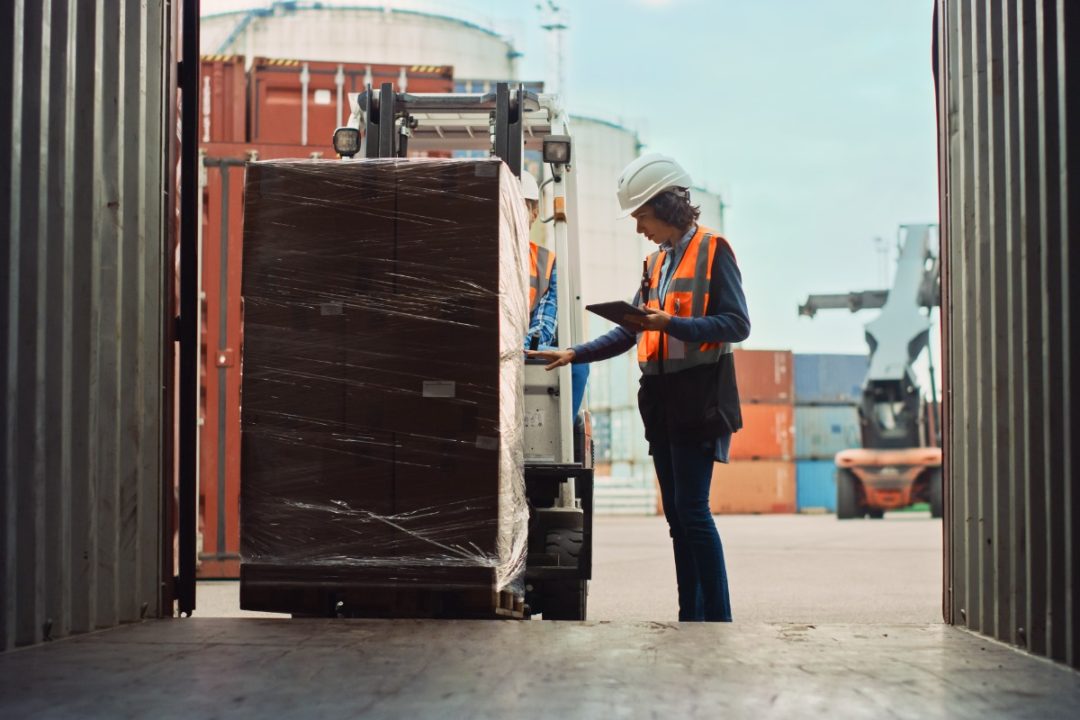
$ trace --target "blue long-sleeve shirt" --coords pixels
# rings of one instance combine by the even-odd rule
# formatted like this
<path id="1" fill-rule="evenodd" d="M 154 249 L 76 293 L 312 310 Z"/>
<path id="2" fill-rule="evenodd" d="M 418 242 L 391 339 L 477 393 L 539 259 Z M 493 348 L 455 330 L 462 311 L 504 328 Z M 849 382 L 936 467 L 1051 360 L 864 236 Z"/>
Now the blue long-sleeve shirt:
<path id="1" fill-rule="evenodd" d="M 526 350 L 533 349 L 533 342 L 534 338 L 538 339 L 536 349 L 547 349 L 555 346 L 557 331 L 557 262 L 552 265 L 550 281 L 546 291 L 537 304 L 536 308 L 531 312 L 529 327 L 523 344 Z"/>
<path id="2" fill-rule="evenodd" d="M 692 343 L 717 342 L 734 343 L 744 341 L 750 334 L 750 321 L 740 273 L 733 253 L 726 243 L 719 243 L 714 258 L 710 281 L 709 299 L 704 317 L 673 317 L 665 330 L 670 336 L 682 341 Z M 636 346 L 638 335 L 620 325 L 607 333 L 591 341 L 574 346 L 574 363 L 589 363 L 605 360 L 621 354 Z M 689 242 L 697 230 L 695 225 L 673 246 L 665 244 L 660 247 L 666 251 L 665 263 L 661 268 L 659 287 L 662 305 L 669 284 Z M 730 442 L 730 436 L 717 440 L 716 459 L 726 463 Z M 633 304 L 640 304 L 640 291 L 634 295 Z"/>

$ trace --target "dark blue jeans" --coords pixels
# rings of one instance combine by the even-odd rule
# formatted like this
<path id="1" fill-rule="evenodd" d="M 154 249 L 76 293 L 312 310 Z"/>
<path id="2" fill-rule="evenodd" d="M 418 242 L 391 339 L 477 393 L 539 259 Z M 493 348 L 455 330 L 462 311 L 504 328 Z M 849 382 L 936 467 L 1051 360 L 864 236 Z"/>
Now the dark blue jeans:
<path id="1" fill-rule="evenodd" d="M 664 510 L 673 544 L 678 588 L 679 621 L 713 621 L 730 622 L 732 618 L 724 556 L 719 534 L 709 508 L 709 493 L 715 454 L 699 445 L 668 443 L 652 445 L 653 458 L 660 486 Z"/>

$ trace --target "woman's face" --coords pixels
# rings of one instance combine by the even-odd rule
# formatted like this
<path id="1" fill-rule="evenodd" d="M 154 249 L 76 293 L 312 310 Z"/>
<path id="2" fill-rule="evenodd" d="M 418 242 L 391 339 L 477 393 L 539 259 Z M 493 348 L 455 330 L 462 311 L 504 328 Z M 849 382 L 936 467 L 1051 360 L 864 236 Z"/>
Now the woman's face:
<path id="1" fill-rule="evenodd" d="M 631 215 L 636 221 L 636 231 L 658 245 L 666 242 L 674 243 L 684 234 L 682 230 L 659 219 L 655 216 L 653 208 L 645 204 Z"/>

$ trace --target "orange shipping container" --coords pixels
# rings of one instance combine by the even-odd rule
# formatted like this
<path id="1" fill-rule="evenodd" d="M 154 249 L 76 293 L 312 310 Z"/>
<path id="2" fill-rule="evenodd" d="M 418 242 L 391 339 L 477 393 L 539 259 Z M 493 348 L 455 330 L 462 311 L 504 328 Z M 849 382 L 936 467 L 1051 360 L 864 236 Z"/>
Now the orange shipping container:
<path id="1" fill-rule="evenodd" d="M 327 157 L 333 157 L 332 136 L 335 129 L 346 124 L 351 112 L 348 102 L 348 92 L 363 92 L 369 82 L 375 89 L 385 82 L 393 82 L 396 92 L 429 93 L 453 92 L 452 68 L 448 66 L 405 66 L 257 58 L 253 60 L 249 81 L 250 140 L 258 143 L 297 144 L 323 151 Z"/>
<path id="2" fill-rule="evenodd" d="M 794 400 L 794 375 L 793 355 L 792 351 L 746 350 L 737 349 L 733 352 L 740 399 L 742 403 L 760 403 L 791 404 Z"/>
<path id="3" fill-rule="evenodd" d="M 782 404 L 742 404 L 743 428 L 733 436 L 730 454 L 731 460 L 790 460 L 793 456 L 794 439 L 793 434 L 794 411 L 792 405 Z"/>
<path id="4" fill-rule="evenodd" d="M 246 75 L 242 56 L 233 55 L 204 55 L 201 60 L 200 79 L 200 142 L 244 142 L 246 134 L 246 100 L 247 96 Z"/>
<path id="5" fill-rule="evenodd" d="M 775 461 L 743 461 L 715 465 L 710 492 L 710 508 L 713 514 L 763 514 L 794 513 L 796 509 L 796 476 L 794 463 Z"/>

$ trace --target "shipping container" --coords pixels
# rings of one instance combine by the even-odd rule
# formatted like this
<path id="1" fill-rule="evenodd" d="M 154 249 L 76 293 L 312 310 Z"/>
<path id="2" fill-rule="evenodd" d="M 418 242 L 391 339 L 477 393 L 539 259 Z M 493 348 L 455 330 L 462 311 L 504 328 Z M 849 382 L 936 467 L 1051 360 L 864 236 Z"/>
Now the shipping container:
<path id="1" fill-rule="evenodd" d="M 246 138 L 247 108 L 247 77 L 242 56 L 232 55 L 204 55 L 201 60 L 200 81 L 200 142 L 244 142 Z"/>
<path id="2" fill-rule="evenodd" d="M 742 403 L 757 403 L 790 404 L 794 399 L 793 356 L 792 351 L 752 350 L 735 349 L 734 357 L 739 395 Z"/>
<path id="3" fill-rule="evenodd" d="M 452 68 L 445 66 L 413 66 L 255 58 L 249 73 L 249 137 L 252 142 L 276 144 L 294 144 L 324 151 L 327 157 L 333 157 L 332 138 L 335 129 L 345 124 L 351 112 L 347 93 L 364 91 L 367 85 L 378 87 L 385 82 L 392 82 L 397 92 L 430 93 L 453 92 Z"/>
<path id="4" fill-rule="evenodd" d="M 0 4 L 0 74 L 6 108 L 0 114 L 0 165 L 4 177 L 0 200 L 0 224 L 7 239 L 0 255 L 0 361 L 5 365 L 0 377 L 0 526 L 0 651 L 173 614 L 174 573 L 166 507 L 171 498 L 168 437 L 172 322 L 171 253 L 175 159 L 170 153 L 176 126 L 176 77 L 175 7 L 161 2 L 93 3 L 4 2 Z"/>
<path id="5" fill-rule="evenodd" d="M 1077 289 L 1077 216 L 1080 206 L 1078 121 L 1080 105 L 1080 4 L 1072 0 L 1025 0 L 1021 2 L 938 2 L 936 49 L 940 178 L 945 474 L 945 621 L 1080 668 L 1080 595 L 1076 588 L 1080 509 L 1076 450 L 1080 443 L 1076 401 L 1080 299 Z"/>
<path id="6" fill-rule="evenodd" d="M 786 404 L 744 404 L 742 408 L 743 428 L 733 436 L 730 453 L 731 460 L 790 460 L 793 456 L 793 406 Z"/>
<path id="7" fill-rule="evenodd" d="M 869 357 L 864 355 L 828 354 L 795 354 L 794 359 L 794 402 L 800 405 L 857 404 L 861 401 L 862 387 L 869 368 Z"/>
<path id="8" fill-rule="evenodd" d="M 836 470 L 835 463 L 830 460 L 801 460 L 796 462 L 797 512 L 819 512 L 836 513 Z"/>
<path id="9" fill-rule="evenodd" d="M 200 362 L 199 501 L 199 527 L 202 537 L 197 570 L 199 578 L 239 578 L 240 416 L 241 279 L 244 181 L 247 160 L 310 157 L 311 147 L 233 143 L 205 143 L 201 145 L 203 169 L 201 177 L 201 246 L 202 268 L 200 283 L 202 326 Z"/>
<path id="10" fill-rule="evenodd" d="M 859 413 L 856 407 L 850 405 L 838 406 L 796 406 L 794 411 L 795 423 L 795 458 L 801 460 L 832 460 L 836 453 L 846 449 L 861 447 L 861 439 Z"/>
<path id="11" fill-rule="evenodd" d="M 794 513 L 796 508 L 796 480 L 794 463 L 779 461 L 737 461 L 726 464 L 718 463 L 714 467 L 710 493 L 710 508 L 714 514 L 763 514 Z"/>

